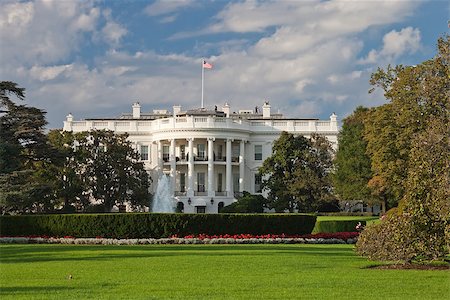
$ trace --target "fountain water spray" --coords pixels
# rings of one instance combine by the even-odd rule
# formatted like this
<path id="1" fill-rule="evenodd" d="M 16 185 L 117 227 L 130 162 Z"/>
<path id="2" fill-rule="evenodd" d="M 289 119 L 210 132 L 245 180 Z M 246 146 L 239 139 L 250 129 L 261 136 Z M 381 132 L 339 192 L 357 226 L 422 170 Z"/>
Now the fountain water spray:
<path id="1" fill-rule="evenodd" d="M 158 180 L 158 183 L 155 196 L 153 200 L 152 212 L 161 213 L 175 213 L 174 200 L 171 191 L 170 179 L 169 176 L 163 174 Z"/>

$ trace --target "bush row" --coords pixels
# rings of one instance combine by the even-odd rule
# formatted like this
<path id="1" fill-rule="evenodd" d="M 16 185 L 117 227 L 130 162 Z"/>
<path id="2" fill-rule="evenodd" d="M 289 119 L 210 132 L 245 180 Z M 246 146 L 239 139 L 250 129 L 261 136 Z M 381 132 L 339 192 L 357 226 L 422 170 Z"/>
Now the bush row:
<path id="1" fill-rule="evenodd" d="M 298 235 L 311 233 L 316 220 L 316 216 L 300 214 L 169 214 L 147 213 L 128 213 L 124 214 L 81 214 L 59 215 L 38 215 L 0 216 L 0 236 L 28 236 L 32 235 L 45 236 L 103 237 L 108 238 L 163 238 L 175 235 L 180 236 L 204 234 L 212 235 L 231 234 L 240 234 L 244 233 L 257 235 L 268 234 L 275 234 Z"/>
<path id="2" fill-rule="evenodd" d="M 362 220 L 321 220 L 323 221 L 318 220 L 316 223 L 312 232 L 315 233 L 325 233 L 348 232 L 352 232 L 356 231 L 356 227 L 360 222 L 362 226 L 366 226 L 366 221 Z"/>

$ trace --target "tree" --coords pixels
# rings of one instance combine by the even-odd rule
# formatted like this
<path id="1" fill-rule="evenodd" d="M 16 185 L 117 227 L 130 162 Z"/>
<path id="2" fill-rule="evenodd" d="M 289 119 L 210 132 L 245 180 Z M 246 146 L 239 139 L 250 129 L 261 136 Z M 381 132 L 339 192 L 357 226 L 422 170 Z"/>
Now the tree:
<path id="1" fill-rule="evenodd" d="M 149 206 L 150 201 L 149 186 L 150 183 L 148 174 L 145 170 L 142 162 L 139 162 L 139 155 L 132 147 L 127 134 L 117 135 L 110 131 L 92 131 L 83 135 L 77 136 L 77 151 L 80 151 L 83 161 L 80 168 L 88 186 L 90 196 L 100 202 L 105 212 L 110 212 L 114 205 L 122 205 L 127 203 L 135 209 L 143 209 L 143 207 Z"/>
<path id="2" fill-rule="evenodd" d="M 238 199 L 238 201 L 233 203 L 230 205 L 224 207 L 220 212 L 223 213 L 263 213 L 264 209 L 266 205 L 266 199 L 261 195 L 253 195 L 245 191 L 244 191 L 242 197 Z"/>
<path id="3" fill-rule="evenodd" d="M 35 171 L 38 164 L 43 163 L 50 163 L 53 151 L 48 145 L 44 130 L 46 123 L 45 112 L 37 108 L 16 104 L 10 97 L 14 97 L 21 101 L 25 99 L 25 89 L 21 88 L 15 83 L 8 81 L 2 81 L 0 85 L 0 179 L 0 205 L 4 213 L 15 212 L 13 213 L 40 211 L 48 211 L 53 200 L 48 196 L 49 186 L 39 181 Z"/>
<path id="4" fill-rule="evenodd" d="M 377 156 L 374 168 L 379 172 L 378 176 L 384 180 L 383 184 L 402 197 L 397 209 L 391 210 L 383 221 L 364 230 L 357 243 L 357 252 L 370 258 L 384 260 L 401 260 L 409 262 L 416 260 L 432 260 L 445 257 L 449 253 L 450 241 L 450 161 L 448 154 L 450 150 L 450 49 L 449 36 L 438 40 L 438 53 L 436 57 L 413 67 L 389 69 L 393 74 L 388 76 L 386 72 L 379 70 L 373 77 L 379 85 L 383 87 L 391 100 L 390 107 L 384 109 L 394 118 L 388 126 L 400 141 L 393 141 L 388 147 L 395 150 L 389 157 L 379 144 L 387 137 L 381 136 L 379 141 L 371 131 L 368 142 L 373 144 L 372 150 Z M 395 176 L 398 181 L 392 182 L 387 181 Z M 400 173 L 399 166 L 404 166 L 405 170 Z M 390 169 L 383 172 L 381 165 Z M 371 124 L 372 128 L 379 130 L 375 124 Z"/>
<path id="5" fill-rule="evenodd" d="M 338 136 L 338 148 L 334 162 L 335 169 L 333 173 L 333 180 L 334 192 L 338 195 L 339 199 L 345 201 L 360 200 L 370 204 L 374 198 L 368 185 L 369 181 L 372 177 L 371 164 L 371 160 L 367 153 L 367 142 L 363 139 L 364 135 L 364 125 L 366 117 L 369 113 L 369 109 L 359 106 L 355 110 L 352 114 L 343 120 L 343 124 L 340 132 Z"/>
<path id="6" fill-rule="evenodd" d="M 315 134 L 309 139 L 302 136 L 295 136 L 286 132 L 282 132 L 280 136 L 274 143 L 271 156 L 265 160 L 259 171 L 261 175 L 265 176 L 262 183 L 263 189 L 268 190 L 268 207 L 280 212 L 287 210 L 291 212 L 295 210 L 309 212 L 316 211 L 322 202 L 330 201 L 333 197 L 332 192 L 330 173 L 332 166 L 332 150 L 331 145 L 325 137 Z"/>
<path id="7" fill-rule="evenodd" d="M 52 164 L 40 168 L 39 172 L 42 179 L 52 184 L 52 188 L 55 198 L 60 200 L 64 212 L 72 212 L 78 209 L 87 208 L 90 204 L 87 194 L 88 187 L 84 179 L 82 162 L 83 160 L 83 151 L 75 151 L 75 142 L 78 136 L 71 132 L 56 130 L 51 130 L 48 134 L 48 140 L 55 150 L 54 160 Z M 84 135 L 78 135 L 82 140 Z"/>
<path id="8" fill-rule="evenodd" d="M 389 198 L 391 205 L 395 205 L 405 194 L 405 181 L 407 177 L 410 158 L 410 154 L 415 136 L 427 130 L 431 120 L 445 114 L 448 104 L 448 95 L 449 87 L 445 82 L 448 78 L 448 64 L 445 52 L 445 40 L 440 38 L 439 45 L 440 52 L 439 57 L 416 66 L 398 66 L 394 67 L 388 66 L 387 70 L 378 69 L 371 77 L 370 81 L 373 86 L 382 88 L 388 103 L 373 110 L 366 119 L 364 136 L 367 142 L 367 149 L 372 161 L 372 171 L 377 178 L 376 183 L 377 190 L 383 191 Z M 438 60 L 442 62 L 440 66 L 436 64 Z"/>

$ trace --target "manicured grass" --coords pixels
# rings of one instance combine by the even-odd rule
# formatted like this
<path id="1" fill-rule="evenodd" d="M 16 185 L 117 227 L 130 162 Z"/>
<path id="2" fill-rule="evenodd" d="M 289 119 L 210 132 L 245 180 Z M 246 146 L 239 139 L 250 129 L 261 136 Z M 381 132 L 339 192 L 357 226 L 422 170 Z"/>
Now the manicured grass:
<path id="1" fill-rule="evenodd" d="M 363 221 L 363 220 L 367 222 L 367 224 L 370 224 L 379 220 L 379 217 L 377 216 L 317 216 L 316 222 L 317 221 L 336 221 L 343 220 L 341 221 L 350 220 L 359 220 Z"/>
<path id="2" fill-rule="evenodd" d="M 442 299 L 449 294 L 449 271 L 388 270 L 368 269 L 373 263 L 355 255 L 351 245 L 282 245 L 158 245 L 124 246 L 56 245 L 0 245 L 1 256 L 0 265 L 0 295 L 2 299 Z M 67 279 L 70 273 L 74 279 Z"/>

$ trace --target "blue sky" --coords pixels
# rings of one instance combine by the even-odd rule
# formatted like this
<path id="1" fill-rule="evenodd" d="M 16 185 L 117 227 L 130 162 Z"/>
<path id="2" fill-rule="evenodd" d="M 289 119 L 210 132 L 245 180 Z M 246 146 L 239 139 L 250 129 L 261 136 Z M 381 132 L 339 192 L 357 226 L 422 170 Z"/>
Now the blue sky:
<path id="1" fill-rule="evenodd" d="M 279 111 L 289 117 L 326 119 L 335 111 L 341 119 L 351 113 L 358 105 L 376 106 L 385 102 L 381 92 L 368 95 L 370 74 L 379 67 L 384 67 L 388 64 L 416 64 L 434 56 L 436 39 L 449 31 L 450 7 L 449 1 L 239 1 L 191 0 L 141 1 L 127 0 L 105 1 L 7 1 L 0 2 L 0 80 L 12 80 L 27 89 L 27 104 L 45 109 L 50 128 L 60 128 L 66 115 L 71 112 L 76 119 L 95 117 L 114 117 L 131 110 L 131 103 L 139 101 L 144 112 L 156 109 L 171 109 L 173 105 L 181 105 L 185 109 L 198 108 L 201 102 L 201 62 L 203 57 L 215 67 L 205 71 L 205 107 L 220 107 L 227 101 L 233 111 L 262 105 L 264 101 L 270 101 L 273 110 Z"/>

